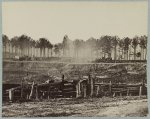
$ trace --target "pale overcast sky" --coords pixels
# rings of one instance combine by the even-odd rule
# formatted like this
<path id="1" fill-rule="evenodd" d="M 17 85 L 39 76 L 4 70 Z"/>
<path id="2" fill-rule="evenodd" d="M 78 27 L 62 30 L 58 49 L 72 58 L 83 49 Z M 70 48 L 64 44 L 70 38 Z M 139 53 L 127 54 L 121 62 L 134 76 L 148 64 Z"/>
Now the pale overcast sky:
<path id="1" fill-rule="evenodd" d="M 36 40 L 42 37 L 46 37 L 53 43 L 62 42 L 64 35 L 67 34 L 71 40 L 78 38 L 86 40 L 92 36 L 93 37 L 98 38 L 102 35 L 117 35 L 122 38 L 126 36 L 130 37 L 134 37 L 136 35 L 147 35 L 148 13 L 148 5 L 147 0 L 143 2 L 3 2 L 2 7 L 2 18 L 3 34 L 6 34 L 10 38 L 24 34 L 29 36 Z"/>

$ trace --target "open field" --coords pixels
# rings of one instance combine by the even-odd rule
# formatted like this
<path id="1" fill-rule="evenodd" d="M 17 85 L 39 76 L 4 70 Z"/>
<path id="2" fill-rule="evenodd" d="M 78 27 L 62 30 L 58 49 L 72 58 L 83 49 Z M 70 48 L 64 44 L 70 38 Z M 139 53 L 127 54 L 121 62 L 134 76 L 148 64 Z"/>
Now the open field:
<path id="1" fill-rule="evenodd" d="M 141 98 L 131 96 L 133 97 L 121 97 L 111 98 L 107 97 L 99 98 L 77 99 L 54 99 L 46 100 L 41 102 L 37 101 L 33 102 L 13 103 L 3 103 L 2 114 L 3 117 L 48 117 L 67 116 L 73 116 L 77 117 L 86 116 L 91 116 L 108 117 L 106 116 L 113 117 L 139 117 L 147 116 L 148 112 L 148 106 L 146 97 L 141 97 Z"/>

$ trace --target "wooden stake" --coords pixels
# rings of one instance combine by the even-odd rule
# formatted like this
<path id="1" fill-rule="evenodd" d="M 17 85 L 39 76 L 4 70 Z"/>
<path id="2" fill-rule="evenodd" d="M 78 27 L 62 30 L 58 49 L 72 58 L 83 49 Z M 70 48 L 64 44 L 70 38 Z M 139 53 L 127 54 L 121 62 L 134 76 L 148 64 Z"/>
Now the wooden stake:
<path id="1" fill-rule="evenodd" d="M 38 84 L 36 87 L 36 100 L 38 100 Z"/>
<path id="2" fill-rule="evenodd" d="M 21 81 L 21 99 L 23 99 L 23 78 Z"/>
<path id="3" fill-rule="evenodd" d="M 129 96 L 129 88 L 127 91 L 127 96 Z"/>
<path id="4" fill-rule="evenodd" d="M 14 90 L 11 90 L 10 88 L 9 93 L 9 101 L 12 102 L 14 98 Z"/>
<path id="5" fill-rule="evenodd" d="M 99 92 L 99 88 L 100 90 L 99 86 L 96 86 L 96 96 L 98 96 Z"/>
<path id="6" fill-rule="evenodd" d="M 84 94 L 83 96 L 85 99 L 86 95 L 86 86 L 84 84 L 83 88 Z"/>
<path id="7" fill-rule="evenodd" d="M 122 92 L 120 92 L 120 97 L 122 97 Z"/>
<path id="8" fill-rule="evenodd" d="M 30 100 L 33 96 L 34 85 L 34 81 L 33 81 L 30 94 L 29 98 Z"/>
<path id="9" fill-rule="evenodd" d="M 81 86 L 79 81 L 78 87 L 78 91 L 80 91 L 78 93 L 80 97 L 81 94 Z"/>
<path id="10" fill-rule="evenodd" d="M 50 99 L 50 85 L 49 83 L 48 92 L 48 99 Z"/>
<path id="11" fill-rule="evenodd" d="M 111 85 L 112 85 L 110 80 L 109 87 L 109 92 L 111 92 Z"/>
<path id="12" fill-rule="evenodd" d="M 79 81 L 76 86 L 76 98 L 80 97 L 79 96 Z"/>
<path id="13" fill-rule="evenodd" d="M 140 86 L 139 91 L 139 95 L 141 98 L 142 92 L 142 86 Z"/>
<path id="14" fill-rule="evenodd" d="M 93 94 L 94 87 L 93 84 L 93 77 L 92 79 L 90 75 L 89 79 L 90 77 L 90 95 L 92 98 Z"/>
<path id="15" fill-rule="evenodd" d="M 113 96 L 114 98 L 116 95 L 114 91 Z"/>

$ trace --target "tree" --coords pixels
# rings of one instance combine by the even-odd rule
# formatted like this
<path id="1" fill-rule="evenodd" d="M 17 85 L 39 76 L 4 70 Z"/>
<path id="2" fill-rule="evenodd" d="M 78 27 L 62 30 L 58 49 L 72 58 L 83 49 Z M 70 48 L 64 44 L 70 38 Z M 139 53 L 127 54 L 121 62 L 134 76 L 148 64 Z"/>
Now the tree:
<path id="1" fill-rule="evenodd" d="M 120 39 L 118 43 L 119 47 L 119 59 L 122 59 L 123 55 L 123 53 L 124 47 L 123 49 L 124 43 L 122 39 Z"/>
<path id="2" fill-rule="evenodd" d="M 31 37 L 29 37 L 26 35 L 21 35 L 18 39 L 18 43 L 21 50 L 21 56 L 26 55 L 27 55 L 29 56 L 30 48 L 31 43 L 30 45 Z"/>
<path id="3" fill-rule="evenodd" d="M 67 56 L 67 50 L 69 53 L 70 55 L 70 53 L 69 49 L 70 51 L 69 44 L 70 40 L 68 36 L 66 34 L 63 39 L 62 45 L 63 49 L 63 56 Z"/>
<path id="4" fill-rule="evenodd" d="M 106 58 L 106 54 L 109 56 L 107 57 L 111 57 L 111 51 L 112 47 L 111 42 L 111 36 L 109 36 L 105 35 L 107 36 L 102 36 L 100 39 L 101 44 L 102 48 L 102 52 L 104 53 L 104 58 Z"/>
<path id="5" fill-rule="evenodd" d="M 132 41 L 132 46 L 134 50 L 134 60 L 136 60 L 136 49 L 138 45 L 139 41 L 138 43 L 138 37 L 137 36 L 133 38 Z"/>
<path id="6" fill-rule="evenodd" d="M 80 41 L 81 40 L 78 39 L 74 40 L 73 44 L 74 44 L 75 57 L 78 58 L 79 51 L 80 45 Z"/>
<path id="7" fill-rule="evenodd" d="M 91 59 L 93 56 L 93 51 L 95 50 L 96 46 L 96 39 L 92 37 L 90 38 L 86 41 L 86 43 L 88 47 L 91 51 L 90 50 L 91 54 L 90 52 L 91 55 Z"/>
<path id="8" fill-rule="evenodd" d="M 16 36 L 12 38 L 10 42 L 11 42 L 12 49 L 12 53 L 14 53 L 14 55 L 19 55 L 17 51 L 18 48 L 19 50 L 19 46 L 18 39 L 19 37 Z"/>
<path id="9" fill-rule="evenodd" d="M 59 58 L 60 52 L 59 44 L 55 44 L 54 47 L 54 51 L 55 53 Z"/>
<path id="10" fill-rule="evenodd" d="M 123 40 L 123 44 L 124 52 L 125 59 L 128 60 L 128 54 L 129 46 L 131 42 L 131 39 L 127 37 L 126 36 Z"/>
<path id="11" fill-rule="evenodd" d="M 112 46 L 114 49 L 114 60 L 116 60 L 117 54 L 117 47 L 119 38 L 120 37 L 114 36 L 111 38 Z"/>
<path id="12" fill-rule="evenodd" d="M 31 51 L 31 56 L 35 56 L 35 52 L 36 42 L 35 40 L 31 39 L 30 43 Z M 33 48 L 33 52 L 32 50 Z"/>
<path id="13" fill-rule="evenodd" d="M 45 57 L 45 48 L 47 48 L 48 40 L 45 38 L 40 38 L 38 42 L 37 43 L 37 47 L 40 48 L 40 57 L 42 57 L 42 50 L 43 52 L 43 57 Z"/>
<path id="14" fill-rule="evenodd" d="M 53 46 L 50 41 L 47 42 L 48 54 L 48 58 L 49 56 L 49 48 L 51 51 L 51 58 L 52 56 L 52 50 Z"/>
<path id="15" fill-rule="evenodd" d="M 4 54 L 5 54 L 4 57 L 6 57 L 7 47 L 9 43 L 9 39 L 8 36 L 4 35 L 2 35 L 3 44 Z"/>
<path id="16" fill-rule="evenodd" d="M 141 36 L 140 39 L 139 44 L 141 48 L 141 59 L 144 60 L 144 49 L 148 48 L 147 47 L 147 37 L 145 36 Z M 146 52 L 145 54 L 145 60 L 146 58 Z"/>
<path id="17" fill-rule="evenodd" d="M 97 39 L 96 38 L 95 44 L 96 42 L 95 46 L 96 56 L 97 59 L 99 55 L 100 44 L 99 46 L 100 41 L 99 43 L 99 41 L 101 40 Z"/>

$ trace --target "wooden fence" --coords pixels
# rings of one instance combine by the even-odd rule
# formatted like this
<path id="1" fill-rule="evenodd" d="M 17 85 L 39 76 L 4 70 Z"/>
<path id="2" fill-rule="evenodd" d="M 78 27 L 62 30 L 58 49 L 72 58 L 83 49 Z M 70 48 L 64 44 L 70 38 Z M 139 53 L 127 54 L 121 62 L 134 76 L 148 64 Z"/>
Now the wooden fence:
<path id="1" fill-rule="evenodd" d="M 90 76 L 87 77 L 89 78 L 82 78 L 78 80 L 70 81 L 71 82 L 62 80 L 61 82 L 52 82 L 40 84 L 35 84 L 33 81 L 33 84 L 23 84 L 23 83 L 19 85 L 13 84 L 14 85 L 8 84 L 3 84 L 3 101 L 10 101 L 25 100 L 23 101 L 32 100 L 40 100 L 54 98 L 77 98 L 96 97 L 109 96 L 113 97 L 118 96 L 130 96 L 134 95 L 136 96 L 147 95 L 147 86 L 144 86 L 146 85 L 142 83 L 140 84 L 120 84 L 122 83 L 115 84 L 110 81 L 111 82 L 107 83 L 101 82 L 102 83 L 96 82 L 96 80 Z"/>

